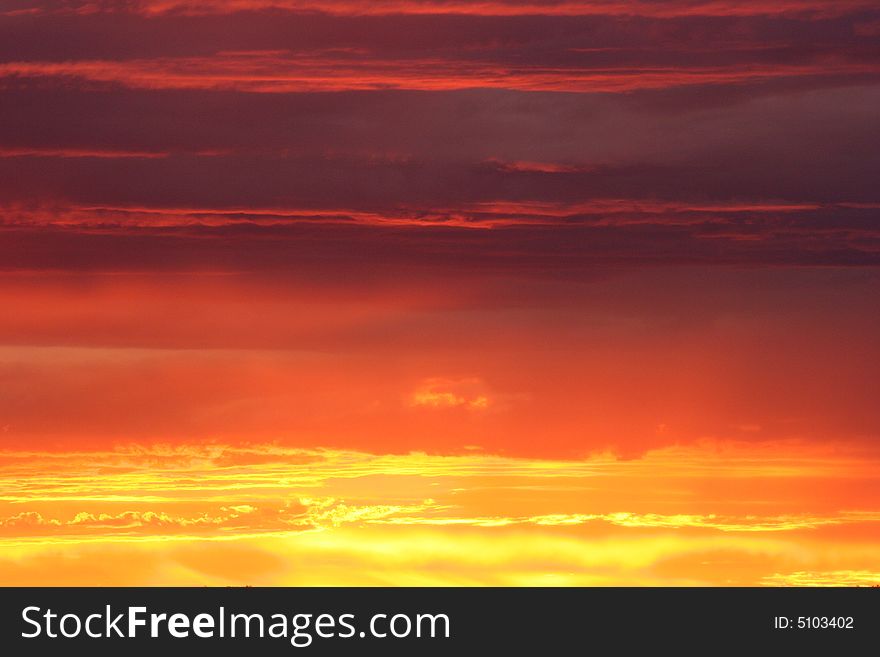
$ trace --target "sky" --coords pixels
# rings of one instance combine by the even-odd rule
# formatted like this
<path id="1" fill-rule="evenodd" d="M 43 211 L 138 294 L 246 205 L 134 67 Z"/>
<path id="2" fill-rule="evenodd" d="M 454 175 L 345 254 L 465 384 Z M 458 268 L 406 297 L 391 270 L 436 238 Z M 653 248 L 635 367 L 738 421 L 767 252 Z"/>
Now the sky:
<path id="1" fill-rule="evenodd" d="M 0 15 L 0 585 L 875 585 L 880 583 L 880 185 L 880 11 L 874 1 L 850 0 L 302 0 L 4 1 Z"/>

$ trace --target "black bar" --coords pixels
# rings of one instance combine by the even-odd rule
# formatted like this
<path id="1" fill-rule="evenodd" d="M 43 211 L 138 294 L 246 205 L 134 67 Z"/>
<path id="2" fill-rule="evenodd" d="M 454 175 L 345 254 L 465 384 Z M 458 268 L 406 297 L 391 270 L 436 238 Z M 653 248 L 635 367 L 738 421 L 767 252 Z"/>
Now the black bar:
<path id="1" fill-rule="evenodd" d="M 767 651 L 828 650 L 840 655 L 855 649 L 876 648 L 880 637 L 880 590 L 873 588 L 473 588 L 0 588 L 0 627 L 5 655 L 50 654 L 120 655 L 133 654 L 189 655 L 234 654 L 273 655 L 296 653 L 317 654 L 446 655 L 490 650 L 490 654 L 592 654 L 599 648 L 619 654 L 630 654 L 652 645 L 656 650 L 706 654 L 737 649 L 763 654 Z M 105 632 L 108 604 L 111 618 L 123 614 L 108 638 L 88 638 L 82 626 L 76 638 L 60 637 L 59 620 L 63 614 L 76 614 L 82 625 L 89 614 L 99 614 L 89 626 L 94 635 Z M 277 634 L 284 625 L 287 637 L 244 637 L 244 620 L 236 620 L 237 637 L 229 637 L 230 614 L 263 614 L 265 635 L 275 622 Z M 151 637 L 151 614 L 186 614 L 188 625 L 177 624 L 176 631 L 190 634 L 185 639 L 170 636 L 165 619 L 156 621 L 157 638 Z M 416 617 L 426 614 L 448 616 L 449 637 L 444 636 L 442 618 L 436 623 L 435 637 L 430 639 L 430 619 L 423 619 L 422 637 L 413 637 Z M 127 633 L 128 607 L 146 607 L 135 616 L 146 624 L 135 628 L 136 638 L 119 638 L 118 632 Z M 213 638 L 195 637 L 191 621 L 199 614 L 212 615 L 213 629 L 204 618 L 199 629 Z M 388 624 L 395 613 L 408 616 L 395 621 L 394 631 L 403 635 L 409 622 L 410 636 L 393 638 Z M 302 625 L 295 648 L 291 643 L 294 615 Z M 68 617 L 64 631 L 73 635 L 78 623 Z M 332 615 L 333 624 L 324 616 L 319 637 L 315 625 L 320 614 Z M 386 638 L 371 637 L 370 620 L 379 613 L 374 629 Z M 223 607 L 225 639 L 217 637 Z M 253 635 L 259 634 L 259 620 L 251 620 Z M 345 626 L 338 621 L 343 614 L 352 614 Z M 31 606 L 28 616 L 33 622 L 25 622 L 22 612 Z M 46 630 L 59 634 L 57 638 L 46 637 Z M 46 621 L 47 609 L 56 616 Z M 347 638 L 325 635 L 352 634 Z"/>

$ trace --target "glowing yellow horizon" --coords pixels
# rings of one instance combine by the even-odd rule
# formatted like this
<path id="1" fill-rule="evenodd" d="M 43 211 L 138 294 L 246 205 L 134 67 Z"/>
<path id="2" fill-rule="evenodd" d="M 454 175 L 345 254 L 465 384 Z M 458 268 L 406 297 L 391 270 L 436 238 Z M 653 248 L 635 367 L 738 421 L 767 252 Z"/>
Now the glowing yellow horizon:
<path id="1" fill-rule="evenodd" d="M 875 480 L 876 461 L 862 453 L 827 452 L 790 442 L 759 445 L 710 443 L 653 450 L 639 459 L 621 460 L 606 454 L 576 461 L 510 458 L 473 451 L 462 455 L 386 454 L 262 445 L 135 446 L 95 452 L 0 452 L 0 581 L 5 584 L 172 585 L 870 585 L 880 582 L 880 561 L 873 547 L 880 524 L 880 507 L 876 496 L 846 507 L 846 488 L 855 482 Z"/>

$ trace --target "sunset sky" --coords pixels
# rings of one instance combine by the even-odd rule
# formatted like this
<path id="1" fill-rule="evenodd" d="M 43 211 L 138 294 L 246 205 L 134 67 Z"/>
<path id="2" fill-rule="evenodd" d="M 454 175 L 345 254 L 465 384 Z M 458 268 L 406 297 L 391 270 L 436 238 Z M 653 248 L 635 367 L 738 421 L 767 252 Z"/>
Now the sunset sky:
<path id="1" fill-rule="evenodd" d="M 880 579 L 880 10 L 876 0 L 133 0 L 4 0 L 0 5 L 0 585 L 877 585 Z"/>

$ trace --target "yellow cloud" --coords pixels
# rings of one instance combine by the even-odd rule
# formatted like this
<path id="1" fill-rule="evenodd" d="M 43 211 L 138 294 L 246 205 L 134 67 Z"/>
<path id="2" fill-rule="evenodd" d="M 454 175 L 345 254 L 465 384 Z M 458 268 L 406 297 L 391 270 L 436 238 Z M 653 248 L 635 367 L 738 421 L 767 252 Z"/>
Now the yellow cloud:
<path id="1" fill-rule="evenodd" d="M 658 450 L 639 459 L 619 460 L 606 454 L 573 461 L 514 458 L 475 452 L 454 456 L 367 453 L 339 450 L 306 450 L 273 445 L 132 446 L 104 452 L 0 452 L 0 583 L 253 584 L 793 584 L 815 582 L 866 583 L 880 568 L 875 538 L 880 517 L 880 467 L 871 454 L 795 449 L 790 445 L 707 444 Z M 263 567 L 243 570 L 233 557 L 247 553 L 264 554 Z M 80 581 L 61 573 L 73 563 L 84 564 Z"/>
<path id="2" fill-rule="evenodd" d="M 764 578 L 764 584 L 779 586 L 806 586 L 810 587 L 827 586 L 880 586 L 880 572 L 875 572 L 863 570 L 836 570 L 821 572 L 800 571 L 784 574 L 776 573 Z"/>

